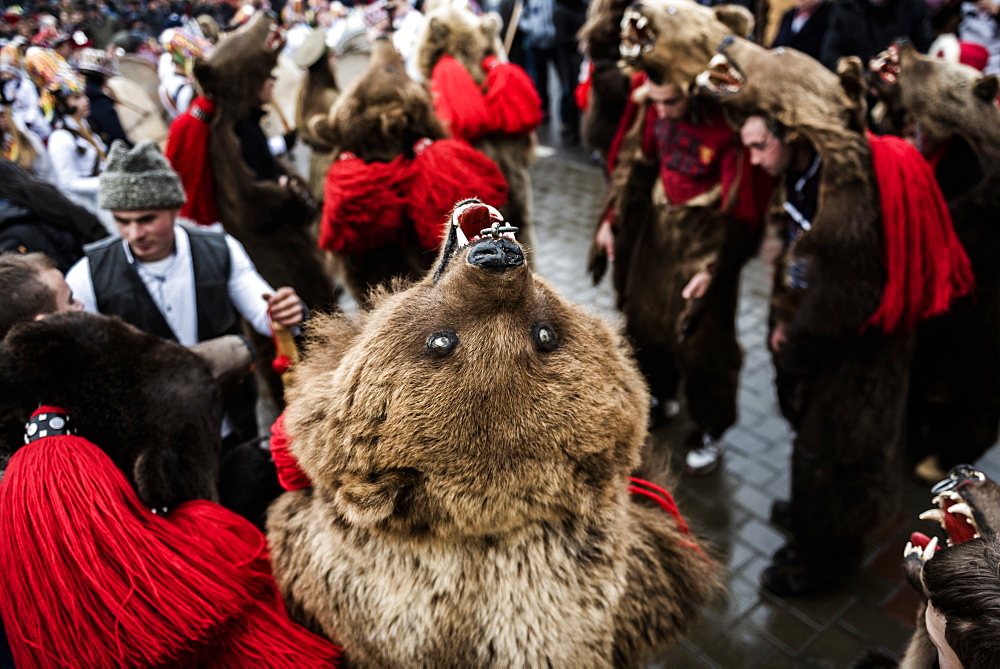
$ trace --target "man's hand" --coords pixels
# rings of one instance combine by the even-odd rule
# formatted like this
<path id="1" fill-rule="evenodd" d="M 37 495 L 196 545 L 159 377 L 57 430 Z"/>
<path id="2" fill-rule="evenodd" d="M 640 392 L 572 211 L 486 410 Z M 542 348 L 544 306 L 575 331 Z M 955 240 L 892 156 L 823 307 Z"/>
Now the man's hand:
<path id="1" fill-rule="evenodd" d="M 787 340 L 786 328 L 784 323 L 777 323 L 775 327 L 772 331 L 769 340 L 769 345 L 772 351 L 779 352 L 784 344 Z"/>
<path id="2" fill-rule="evenodd" d="M 712 275 L 708 272 L 703 270 L 698 272 L 691 278 L 682 291 L 682 297 L 687 300 L 700 298 L 704 296 L 712 280 Z"/>
<path id="3" fill-rule="evenodd" d="M 300 298 L 292 288 L 287 286 L 278 288 L 273 294 L 266 294 L 262 296 L 268 303 L 268 307 L 271 319 L 278 324 L 287 327 L 295 326 L 302 322 L 304 313 Z"/>
<path id="4" fill-rule="evenodd" d="M 605 219 L 600 225 L 595 238 L 595 242 L 598 247 L 604 251 L 609 261 L 614 261 L 614 233 L 612 229 L 612 225 L 610 220 Z"/>

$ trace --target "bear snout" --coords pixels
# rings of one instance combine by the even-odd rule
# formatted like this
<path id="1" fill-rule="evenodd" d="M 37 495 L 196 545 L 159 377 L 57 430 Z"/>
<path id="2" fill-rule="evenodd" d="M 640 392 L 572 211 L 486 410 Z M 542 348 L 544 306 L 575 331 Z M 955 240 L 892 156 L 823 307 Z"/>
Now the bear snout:
<path id="1" fill-rule="evenodd" d="M 469 252 L 467 259 L 469 264 L 481 267 L 492 272 L 503 272 L 524 265 L 524 256 L 520 247 L 515 243 L 505 238 L 495 239 L 489 238 L 477 242 Z"/>

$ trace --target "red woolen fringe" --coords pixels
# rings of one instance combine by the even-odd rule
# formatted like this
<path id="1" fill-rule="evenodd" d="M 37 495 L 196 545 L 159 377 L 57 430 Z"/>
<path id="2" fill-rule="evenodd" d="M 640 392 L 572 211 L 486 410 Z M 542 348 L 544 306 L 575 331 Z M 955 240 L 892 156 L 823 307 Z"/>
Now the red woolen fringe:
<path id="1" fill-rule="evenodd" d="M 516 64 L 500 62 L 496 56 L 488 56 L 482 63 L 487 72 L 485 102 L 490 114 L 490 131 L 506 134 L 519 134 L 531 132 L 541 124 L 543 115 L 541 100 L 532 81 L 526 72 Z"/>
<path id="2" fill-rule="evenodd" d="M 488 132 L 492 122 L 491 115 L 481 90 L 467 70 L 459 62 L 449 55 L 443 55 L 432 70 L 430 86 L 435 112 L 454 138 L 472 142 Z"/>
<path id="3" fill-rule="evenodd" d="M 947 311 L 953 299 L 971 293 L 974 287 L 974 278 L 969 260 L 953 228 L 951 216 L 932 170 L 919 152 L 904 140 L 894 137 L 877 137 L 869 132 L 874 171 L 878 183 L 884 234 L 884 256 L 887 272 L 887 281 L 879 307 L 865 325 L 874 324 L 889 333 L 911 330 L 921 321 Z"/>
<path id="4" fill-rule="evenodd" d="M 276 466 L 280 485 L 286 490 L 292 491 L 311 486 L 312 482 L 308 476 L 299 466 L 296 458 L 289 450 L 290 441 L 284 427 L 284 412 L 275 420 L 271 428 L 270 447 L 273 459 Z"/>
<path id="5" fill-rule="evenodd" d="M 266 666 L 329 666 L 336 663 L 341 650 L 291 622 L 281 605 L 268 567 L 265 539 L 249 522 L 208 501 L 184 503 L 165 518 L 155 515 L 141 504 L 125 477 L 99 448 L 77 436 L 52 436 L 31 443 L 15 453 L 0 484 L 0 570 L 0 611 L 18 667 L 79 666 L 146 666 L 170 663 L 225 667 Z"/>
<path id="6" fill-rule="evenodd" d="M 444 239 L 449 214 L 457 202 L 473 197 L 498 209 L 506 203 L 508 187 L 502 172 L 492 160 L 462 141 L 446 139 L 428 143 L 418 143 L 415 159 L 412 164 L 413 175 L 410 184 L 412 194 L 408 201 L 407 211 L 414 224 L 421 246 L 426 249 L 437 249 Z M 468 238 L 481 234 L 479 230 L 462 229 Z"/>
<path id="7" fill-rule="evenodd" d="M 407 182 L 410 173 L 406 166 L 407 160 L 402 156 L 388 163 L 367 163 L 348 153 L 333 163 L 326 177 L 324 203 L 319 238 L 319 248 L 339 254 L 360 254 L 396 240 L 402 225 L 402 214 L 409 190 Z"/>

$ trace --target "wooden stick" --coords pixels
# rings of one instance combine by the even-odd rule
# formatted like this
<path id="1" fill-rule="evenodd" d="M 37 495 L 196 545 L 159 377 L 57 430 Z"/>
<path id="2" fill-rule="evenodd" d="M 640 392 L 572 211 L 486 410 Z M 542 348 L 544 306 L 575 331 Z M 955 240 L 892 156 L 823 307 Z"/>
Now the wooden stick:
<path id="1" fill-rule="evenodd" d="M 514 38 L 523 8 L 523 0 L 517 0 L 512 11 L 511 17 L 507 29 L 504 41 L 504 47 L 507 54 L 509 54 L 512 47 L 512 43 Z"/>

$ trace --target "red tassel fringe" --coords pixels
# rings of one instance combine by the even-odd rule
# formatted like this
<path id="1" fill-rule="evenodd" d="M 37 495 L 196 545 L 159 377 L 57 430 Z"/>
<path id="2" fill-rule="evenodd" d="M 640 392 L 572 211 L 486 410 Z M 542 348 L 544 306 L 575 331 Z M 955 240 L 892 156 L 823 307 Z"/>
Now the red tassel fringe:
<path id="1" fill-rule="evenodd" d="M 325 194 L 319 239 L 319 248 L 339 254 L 361 254 L 396 240 L 403 224 L 402 215 L 408 192 L 409 171 L 406 167 L 407 160 L 402 156 L 389 163 L 366 163 L 351 154 L 344 154 L 330 167 L 325 183 Z"/>
<path id="2" fill-rule="evenodd" d="M 308 476 L 299 466 L 296 458 L 289 450 L 290 441 L 284 427 L 285 413 L 281 413 L 272 425 L 271 430 L 270 447 L 273 459 L 276 466 L 280 485 L 286 490 L 292 491 L 311 486 L 312 482 Z"/>
<path id="3" fill-rule="evenodd" d="M 506 203 L 508 187 L 502 172 L 492 160 L 462 141 L 448 139 L 418 144 L 415 158 L 412 164 L 413 176 L 410 186 L 412 192 L 420 197 L 409 197 L 408 212 L 414 224 L 421 246 L 426 249 L 435 249 L 440 247 L 446 232 L 448 215 L 457 202 L 473 197 L 498 209 Z M 480 229 L 462 229 L 469 239 L 480 234 Z"/>
<path id="4" fill-rule="evenodd" d="M 912 330 L 921 321 L 947 311 L 955 298 L 971 293 L 974 287 L 974 278 L 970 262 L 953 228 L 951 216 L 932 170 L 919 152 L 904 140 L 894 137 L 877 137 L 869 132 L 874 171 L 878 183 L 884 234 L 884 256 L 887 272 L 887 280 L 880 305 L 865 326 L 875 325 L 888 333 Z"/>
<path id="5" fill-rule="evenodd" d="M 15 453 L 0 485 L 0 589 L 0 611 L 18 667 L 81 666 L 149 666 L 167 663 L 219 667 L 311 667 L 336 665 L 341 649 L 292 623 L 282 606 L 267 563 L 266 539 L 250 523 L 211 502 L 197 501 L 183 504 L 166 517 L 155 516 L 141 503 L 123 475 L 99 448 L 77 436 L 52 436 L 31 443 Z"/>

